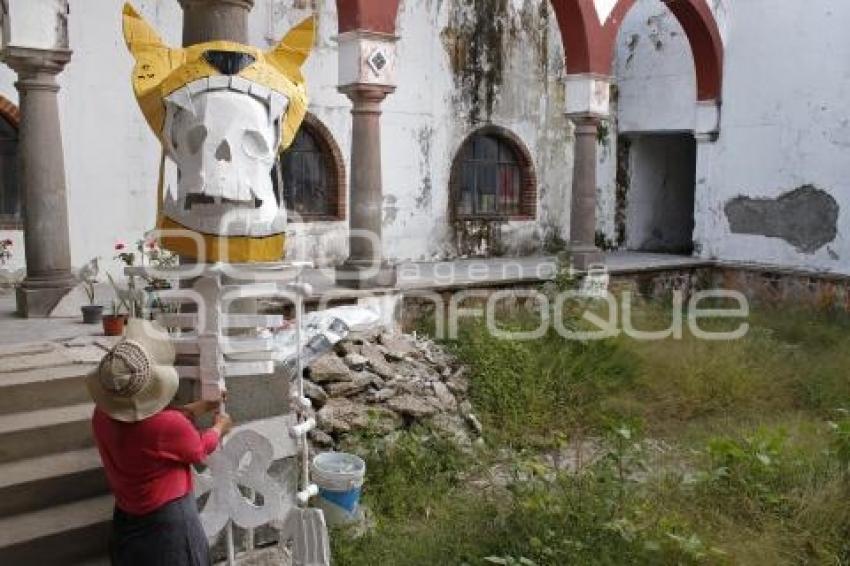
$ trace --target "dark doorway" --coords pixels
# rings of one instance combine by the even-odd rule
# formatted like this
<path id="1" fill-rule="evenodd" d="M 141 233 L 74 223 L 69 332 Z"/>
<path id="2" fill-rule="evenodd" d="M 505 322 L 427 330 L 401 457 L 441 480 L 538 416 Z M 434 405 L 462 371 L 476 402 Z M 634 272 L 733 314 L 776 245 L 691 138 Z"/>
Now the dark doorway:
<path id="1" fill-rule="evenodd" d="M 628 176 L 628 184 L 625 194 L 625 233 L 626 247 L 631 250 L 689 255 L 693 253 L 694 205 L 696 178 L 696 143 L 692 134 L 677 133 L 631 135 L 627 140 L 629 150 L 626 155 Z"/>

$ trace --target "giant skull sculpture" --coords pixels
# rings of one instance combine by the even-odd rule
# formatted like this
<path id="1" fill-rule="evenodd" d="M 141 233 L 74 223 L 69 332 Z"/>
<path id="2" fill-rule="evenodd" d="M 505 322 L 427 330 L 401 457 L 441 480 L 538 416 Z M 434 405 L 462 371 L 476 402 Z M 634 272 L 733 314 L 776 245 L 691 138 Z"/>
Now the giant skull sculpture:
<path id="1" fill-rule="evenodd" d="M 313 44 L 314 22 L 311 17 L 297 26 L 270 52 L 232 42 L 218 41 L 174 49 L 165 46 L 155 32 L 128 3 L 124 8 L 124 31 L 127 45 L 137 62 L 132 75 L 135 92 L 144 115 L 162 143 L 165 156 L 177 165 L 177 185 L 163 193 L 161 177 L 158 227 L 170 231 L 161 237 L 163 246 L 186 257 L 200 257 L 194 240 L 169 233 L 185 229 L 202 235 L 204 258 L 208 261 L 251 262 L 280 260 L 283 255 L 286 221 L 284 209 L 277 204 L 270 175 L 277 153 L 292 142 L 305 114 L 307 101 L 304 80 L 300 70 Z"/>

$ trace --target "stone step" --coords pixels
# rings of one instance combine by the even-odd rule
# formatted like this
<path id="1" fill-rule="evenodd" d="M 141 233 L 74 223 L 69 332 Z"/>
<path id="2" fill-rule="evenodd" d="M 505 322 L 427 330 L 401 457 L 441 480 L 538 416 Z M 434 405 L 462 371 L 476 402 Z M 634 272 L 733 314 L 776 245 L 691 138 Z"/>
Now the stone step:
<path id="1" fill-rule="evenodd" d="M 90 399 L 85 384 L 85 376 L 96 366 L 92 365 L 73 364 L 54 367 L 46 367 L 8 373 L 0 373 L 0 415 L 23 412 L 83 403 Z"/>
<path id="2" fill-rule="evenodd" d="M 51 408 L 4 415 L 0 415 L 0 463 L 5 463 L 63 452 L 89 448 L 94 445 L 90 421 L 94 406 L 91 402 L 63 407 Z"/>
<path id="3" fill-rule="evenodd" d="M 52 507 L 42 510 L 10 516 L 0 519 L 0 564 L 10 565 L 68 566 L 106 555 L 114 499 L 109 495 Z"/>
<path id="4" fill-rule="evenodd" d="M 0 464 L 0 518 L 39 510 L 53 506 L 108 494 L 108 487 L 98 452 L 95 448 L 90 448 Z"/>

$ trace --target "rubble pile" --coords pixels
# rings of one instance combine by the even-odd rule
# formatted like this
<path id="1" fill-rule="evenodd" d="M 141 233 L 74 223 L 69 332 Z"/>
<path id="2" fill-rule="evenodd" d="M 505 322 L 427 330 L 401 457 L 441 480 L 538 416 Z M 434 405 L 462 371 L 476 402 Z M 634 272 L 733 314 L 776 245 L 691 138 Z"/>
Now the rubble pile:
<path id="1" fill-rule="evenodd" d="M 311 443 L 318 449 L 336 448 L 347 435 L 361 431 L 379 435 L 389 435 L 400 429 L 422 424 L 464 446 L 469 446 L 482 432 L 480 423 L 467 399 L 468 381 L 465 368 L 452 356 L 432 341 L 412 335 L 392 334 L 355 333 L 336 345 L 335 349 L 312 363 L 306 373 L 305 394 L 311 400 L 316 411 L 317 428 L 310 432 Z"/>

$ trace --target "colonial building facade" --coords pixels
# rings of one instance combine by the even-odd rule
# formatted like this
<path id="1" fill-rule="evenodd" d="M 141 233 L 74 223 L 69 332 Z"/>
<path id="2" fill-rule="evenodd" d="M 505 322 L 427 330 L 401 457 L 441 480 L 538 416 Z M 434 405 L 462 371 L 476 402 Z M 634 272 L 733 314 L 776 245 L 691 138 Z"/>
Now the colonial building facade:
<path id="1" fill-rule="evenodd" d="M 318 42 L 304 70 L 309 82 L 310 114 L 295 144 L 281 156 L 274 178 L 280 203 L 290 210 L 289 256 L 338 265 L 350 255 L 349 226 L 381 232 L 383 258 L 394 261 L 485 255 L 537 254 L 568 248 L 594 262 L 599 248 L 617 248 L 850 273 L 850 247 L 844 235 L 850 186 L 850 45 L 844 39 L 850 5 L 842 0 L 489 0 L 239 0 L 248 15 L 248 42 L 266 48 L 306 15 L 318 16 Z M 111 257 L 115 239 L 133 241 L 153 226 L 160 147 L 143 120 L 127 84 L 132 62 L 121 42 L 121 0 L 70 3 L 66 38 L 73 55 L 57 77 L 68 208 L 68 244 L 73 267 L 96 256 Z M 25 204 L 16 172 L 19 92 L 17 72 L 2 65 L 0 81 L 0 237 L 14 240 L 12 266 L 22 267 Z M 135 7 L 175 46 L 182 44 L 184 12 L 196 0 L 138 0 Z"/>

